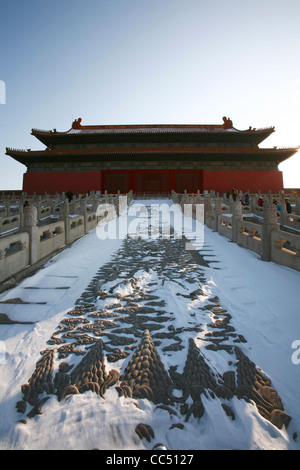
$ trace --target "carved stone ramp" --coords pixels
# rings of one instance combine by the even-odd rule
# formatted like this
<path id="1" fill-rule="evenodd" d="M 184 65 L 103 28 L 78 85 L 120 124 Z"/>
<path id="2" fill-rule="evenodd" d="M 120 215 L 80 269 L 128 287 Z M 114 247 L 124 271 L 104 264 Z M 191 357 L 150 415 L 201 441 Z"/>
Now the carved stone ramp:
<path id="1" fill-rule="evenodd" d="M 133 448 L 140 445 L 133 440 L 138 438 L 151 445 L 160 431 L 155 424 L 158 413 L 165 413 L 165 437 L 168 433 L 183 431 L 188 433 L 192 422 L 197 426 L 205 426 L 208 407 L 220 408 L 227 420 L 234 421 L 237 417 L 236 400 L 240 400 L 252 407 L 265 420 L 277 429 L 287 428 L 291 419 L 285 412 L 281 400 L 271 382 L 258 366 L 248 359 L 246 345 L 248 340 L 233 327 L 231 314 L 223 308 L 213 290 L 208 290 L 206 274 L 208 266 L 202 255 L 185 249 L 185 240 L 175 238 L 172 230 L 169 239 L 133 239 L 129 237 L 124 240 L 120 249 L 99 270 L 60 322 L 51 337 L 44 339 L 47 345 L 41 353 L 42 357 L 27 384 L 22 387 L 23 398 L 18 403 L 18 412 L 27 414 L 20 419 L 24 421 L 42 413 L 42 405 L 47 406 L 46 397 L 55 397 L 62 407 L 67 404 L 69 397 L 96 396 L 104 405 L 108 395 L 115 391 L 114 399 L 131 403 L 138 409 L 152 409 L 153 413 L 150 422 L 138 422 L 132 430 Z M 218 370 L 218 356 L 221 352 L 227 358 L 228 370 Z M 119 433 L 113 434 L 117 446 Z M 25 407 L 29 405 L 34 408 L 28 413 Z"/>

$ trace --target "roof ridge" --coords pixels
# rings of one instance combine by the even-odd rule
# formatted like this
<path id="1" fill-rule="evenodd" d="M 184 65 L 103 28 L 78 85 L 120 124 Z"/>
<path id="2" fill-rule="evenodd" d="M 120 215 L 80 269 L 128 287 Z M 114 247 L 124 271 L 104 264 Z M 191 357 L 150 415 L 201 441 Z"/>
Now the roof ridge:
<path id="1" fill-rule="evenodd" d="M 171 147 L 163 147 L 165 148 L 158 147 L 146 148 L 142 147 L 132 148 L 117 148 L 119 147 L 111 148 L 83 148 L 61 149 L 48 149 L 49 154 L 62 154 L 75 153 L 79 154 L 90 153 L 138 153 L 142 151 L 142 153 L 196 153 L 203 152 L 205 153 L 209 151 L 215 153 L 262 153 L 270 150 L 273 152 L 277 150 L 296 150 L 300 149 L 300 146 L 296 146 L 292 147 L 185 147 L 181 148 Z M 30 150 L 10 148 L 8 146 L 5 151 L 26 153 Z M 29 153 L 43 153 L 48 150 L 33 150 Z"/>

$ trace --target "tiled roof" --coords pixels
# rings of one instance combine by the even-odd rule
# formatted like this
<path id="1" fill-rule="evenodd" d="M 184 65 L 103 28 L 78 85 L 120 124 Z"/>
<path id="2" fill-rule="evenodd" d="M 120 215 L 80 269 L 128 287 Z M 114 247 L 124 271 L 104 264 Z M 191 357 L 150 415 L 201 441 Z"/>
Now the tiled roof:
<path id="1" fill-rule="evenodd" d="M 55 129 L 51 130 L 32 129 L 32 134 L 37 135 L 51 135 L 56 134 L 60 135 L 89 134 L 141 134 L 186 133 L 218 133 L 229 132 L 231 133 L 250 132 L 254 133 L 258 131 L 265 132 L 274 130 L 274 127 L 272 127 L 257 129 L 249 127 L 247 130 L 241 131 L 233 127 L 232 121 L 228 118 L 223 117 L 223 124 L 158 124 L 118 125 L 87 125 L 85 126 L 81 125 L 81 117 L 72 123 L 72 127 L 68 130 L 63 132 L 59 132 Z"/>

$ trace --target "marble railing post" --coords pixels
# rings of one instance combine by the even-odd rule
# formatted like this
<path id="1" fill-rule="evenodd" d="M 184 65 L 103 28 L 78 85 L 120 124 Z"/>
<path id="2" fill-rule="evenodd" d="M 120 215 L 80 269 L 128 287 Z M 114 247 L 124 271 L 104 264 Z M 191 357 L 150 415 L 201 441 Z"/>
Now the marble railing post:
<path id="1" fill-rule="evenodd" d="M 204 223 L 206 226 L 206 220 L 207 212 L 213 211 L 212 210 L 211 198 L 208 194 L 204 199 Z"/>
<path id="2" fill-rule="evenodd" d="M 218 218 L 221 213 L 222 215 L 222 203 L 221 199 L 217 199 L 215 202 L 214 221 L 214 230 L 217 231 L 218 231 Z"/>
<path id="3" fill-rule="evenodd" d="M 24 207 L 22 202 L 20 200 L 19 207 L 20 223 L 20 229 L 23 226 L 24 222 Z"/>
<path id="4" fill-rule="evenodd" d="M 262 261 L 271 261 L 271 234 L 273 230 L 278 230 L 279 228 L 277 222 L 277 208 L 275 204 L 269 202 L 265 202 L 263 209 L 263 213 L 262 236 Z"/>
<path id="5" fill-rule="evenodd" d="M 242 205 L 240 201 L 239 200 L 237 201 L 232 201 L 231 205 L 232 215 L 231 221 L 232 227 L 232 241 L 236 243 L 237 241 L 237 224 L 239 220 L 242 220 Z"/>
<path id="6" fill-rule="evenodd" d="M 87 203 L 86 199 L 81 199 L 80 204 L 80 211 L 79 209 L 80 215 L 82 215 L 84 219 L 84 229 L 85 235 L 87 232 Z"/>
<path id="7" fill-rule="evenodd" d="M 41 196 L 37 196 L 36 199 L 35 204 L 37 208 L 37 215 L 39 221 L 41 214 L 42 201 Z"/>
<path id="8" fill-rule="evenodd" d="M 21 229 L 22 232 L 27 232 L 29 235 L 29 262 L 31 265 L 37 262 L 39 258 L 39 240 L 37 222 L 37 215 L 38 211 L 36 206 L 32 205 L 24 207 L 24 212 L 23 225 Z"/>
<path id="9" fill-rule="evenodd" d="M 69 209 L 68 217 L 70 213 L 70 215 L 74 215 L 76 210 L 76 202 L 75 195 L 72 200 L 71 199 L 70 204 L 66 199 L 66 204 L 68 204 L 68 211 Z"/>
<path id="10" fill-rule="evenodd" d="M 281 194 L 281 197 L 279 203 L 281 209 L 280 214 L 280 225 L 283 226 L 285 225 L 286 221 L 287 212 L 286 208 L 285 195 L 283 191 Z"/>
<path id="11" fill-rule="evenodd" d="M 252 213 L 253 212 L 254 212 L 257 206 L 257 196 L 255 195 L 251 195 L 250 197 L 249 195 L 249 200 Z"/>
<path id="12" fill-rule="evenodd" d="M 60 214 L 60 218 L 64 221 L 65 227 L 65 243 L 68 244 L 70 243 L 70 230 L 69 215 L 70 213 L 69 208 L 69 204 L 68 199 L 66 199 L 64 204 L 61 205 Z"/>

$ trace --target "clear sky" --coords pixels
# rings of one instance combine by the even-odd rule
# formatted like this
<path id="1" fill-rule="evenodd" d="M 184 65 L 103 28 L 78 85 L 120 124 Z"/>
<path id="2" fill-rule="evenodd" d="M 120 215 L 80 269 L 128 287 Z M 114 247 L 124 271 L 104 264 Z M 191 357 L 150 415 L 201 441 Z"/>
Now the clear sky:
<path id="1" fill-rule="evenodd" d="M 275 131 L 260 147 L 291 147 L 300 145 L 300 0 L 45 0 L 0 0 L 0 189 L 22 189 L 22 175 L 27 169 L 4 154 L 6 147 L 40 149 L 45 147 L 31 135 L 31 128 L 68 130 L 75 118 L 82 117 L 82 125 L 111 124 L 222 124 L 222 116 L 232 118 L 234 127 L 241 129 L 275 126 Z M 300 187 L 300 151 L 280 166 L 284 177 L 284 187 Z"/>

